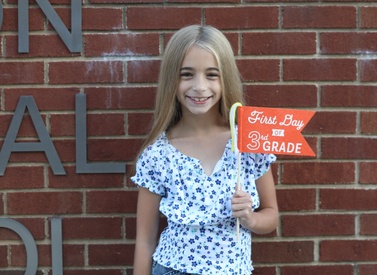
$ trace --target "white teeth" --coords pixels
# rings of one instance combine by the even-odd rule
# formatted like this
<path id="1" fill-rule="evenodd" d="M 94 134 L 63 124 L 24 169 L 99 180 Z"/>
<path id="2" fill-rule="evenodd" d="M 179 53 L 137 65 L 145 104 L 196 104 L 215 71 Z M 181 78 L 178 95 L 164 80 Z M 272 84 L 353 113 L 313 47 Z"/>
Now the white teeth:
<path id="1" fill-rule="evenodd" d="M 191 99 L 198 102 L 202 102 L 208 99 L 208 97 L 205 98 L 201 97 L 191 97 Z"/>

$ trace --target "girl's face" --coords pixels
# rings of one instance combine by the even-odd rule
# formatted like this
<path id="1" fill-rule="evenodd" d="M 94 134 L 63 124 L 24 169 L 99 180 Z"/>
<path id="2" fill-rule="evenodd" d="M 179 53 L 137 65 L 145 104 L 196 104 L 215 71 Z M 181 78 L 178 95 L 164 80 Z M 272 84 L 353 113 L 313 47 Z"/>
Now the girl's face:
<path id="1" fill-rule="evenodd" d="M 177 98 L 181 105 L 183 114 L 190 113 L 196 115 L 206 114 L 210 111 L 218 113 L 221 96 L 221 87 L 220 74 L 217 62 L 213 54 L 210 52 L 200 47 L 193 45 L 195 46 L 190 47 L 185 56 L 180 71 L 180 80 L 177 94 Z"/>

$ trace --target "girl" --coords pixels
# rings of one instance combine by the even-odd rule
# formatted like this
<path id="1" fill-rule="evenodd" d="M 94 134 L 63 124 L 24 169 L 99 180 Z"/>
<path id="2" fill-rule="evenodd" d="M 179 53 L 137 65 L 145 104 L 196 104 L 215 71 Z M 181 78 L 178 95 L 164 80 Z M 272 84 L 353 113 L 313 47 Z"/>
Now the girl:
<path id="1" fill-rule="evenodd" d="M 137 232 L 134 267 L 134 275 L 187 274 L 250 275 L 252 270 L 251 255 L 251 231 L 260 234 L 272 232 L 277 227 L 278 211 L 274 183 L 269 165 L 275 160 L 275 155 L 253 154 L 242 154 L 241 163 L 241 176 L 242 190 L 235 190 L 237 179 L 237 157 L 231 150 L 231 137 L 228 117 L 230 108 L 234 102 L 243 102 L 242 86 L 232 49 L 228 41 L 220 31 L 212 27 L 195 25 L 186 27 L 174 34 L 167 45 L 161 65 L 157 94 L 154 124 L 136 164 L 136 175 L 131 178 L 140 187 L 139 191 L 137 211 Z M 158 243 L 158 233 L 160 212 L 166 216 L 168 225 L 161 235 Z M 236 218 L 240 220 L 241 228 L 238 242 L 236 235 Z"/>

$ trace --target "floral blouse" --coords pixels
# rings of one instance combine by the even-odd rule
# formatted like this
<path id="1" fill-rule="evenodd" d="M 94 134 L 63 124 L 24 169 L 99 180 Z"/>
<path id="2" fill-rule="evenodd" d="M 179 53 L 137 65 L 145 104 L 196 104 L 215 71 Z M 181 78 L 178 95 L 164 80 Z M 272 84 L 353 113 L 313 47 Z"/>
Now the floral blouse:
<path id="1" fill-rule="evenodd" d="M 251 257 L 251 232 L 241 226 L 238 241 L 236 237 L 236 219 L 232 216 L 231 203 L 237 181 L 237 155 L 231 151 L 231 140 L 229 140 L 222 156 L 211 175 L 207 176 L 204 172 L 199 160 L 183 154 L 170 143 L 164 133 L 152 144 L 145 149 L 138 159 L 136 175 L 131 178 L 138 186 L 146 188 L 162 197 L 159 210 L 167 217 L 168 225 L 161 234 L 159 243 L 153 255 L 153 260 L 164 266 L 187 273 L 202 274 L 231 275 L 249 275 L 253 271 Z M 258 209 L 260 202 L 256 187 L 255 180 L 262 176 L 269 168 L 271 163 L 277 159 L 274 155 L 264 154 L 250 154 L 242 153 L 241 160 L 241 182 L 243 190 L 251 194 L 253 201 L 252 210 Z"/>

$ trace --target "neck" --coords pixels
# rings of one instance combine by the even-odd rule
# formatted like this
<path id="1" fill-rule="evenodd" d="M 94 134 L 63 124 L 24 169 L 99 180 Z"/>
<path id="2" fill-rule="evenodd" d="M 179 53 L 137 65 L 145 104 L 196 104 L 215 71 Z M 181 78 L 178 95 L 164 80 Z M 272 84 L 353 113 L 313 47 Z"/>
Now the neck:
<path id="1" fill-rule="evenodd" d="M 172 129 L 171 133 L 170 133 L 172 137 L 184 137 L 194 136 L 198 137 L 203 136 L 209 136 L 214 134 L 218 134 L 221 131 L 227 130 L 230 128 L 223 121 L 219 114 L 215 116 L 206 115 L 194 116 L 183 116 L 176 126 Z"/>

